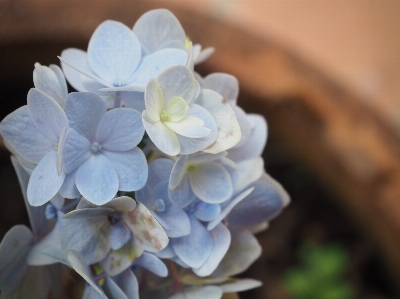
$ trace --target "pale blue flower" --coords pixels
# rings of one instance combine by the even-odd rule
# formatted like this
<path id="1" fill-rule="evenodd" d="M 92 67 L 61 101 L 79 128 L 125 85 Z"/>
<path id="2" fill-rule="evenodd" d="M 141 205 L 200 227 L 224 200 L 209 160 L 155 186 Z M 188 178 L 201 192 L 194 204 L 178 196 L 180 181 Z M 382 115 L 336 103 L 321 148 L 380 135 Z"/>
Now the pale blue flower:
<path id="1" fill-rule="evenodd" d="M 169 196 L 173 204 L 180 207 L 185 207 L 194 201 L 196 197 L 207 203 L 214 204 L 218 204 L 230 199 L 233 194 L 233 180 L 235 180 L 236 174 L 235 175 L 236 165 L 230 160 L 226 158 L 226 151 L 218 154 L 199 153 L 191 155 L 183 155 L 178 158 L 171 173 L 169 184 Z"/>
<path id="2" fill-rule="evenodd" d="M 40 206 L 47 202 L 59 192 L 64 182 L 65 174 L 62 170 L 61 152 L 64 135 L 68 127 L 68 120 L 66 115 L 60 105 L 52 98 L 43 92 L 33 88 L 28 92 L 28 105 L 20 108 L 7 116 L 0 124 L 0 132 L 7 143 L 20 157 L 29 162 L 37 164 L 33 171 L 29 181 L 27 196 L 29 203 L 34 206 Z"/>
<path id="3" fill-rule="evenodd" d="M 81 194 L 90 201 L 98 205 L 104 204 L 114 198 L 118 190 L 125 191 L 134 191 L 143 187 L 147 179 L 147 164 L 146 159 L 142 151 L 136 147 L 143 137 L 144 131 L 139 112 L 129 108 L 117 108 L 107 111 L 106 106 L 99 96 L 91 93 L 70 93 L 67 97 L 64 109 L 68 117 L 71 128 L 67 131 L 62 154 L 64 171 L 68 173 L 74 173 L 74 183 Z"/>
<path id="4" fill-rule="evenodd" d="M 107 91 L 138 90 L 143 91 L 149 79 L 153 78 L 169 67 L 176 65 L 184 65 L 187 59 L 187 55 L 185 51 L 180 49 L 162 49 L 146 56 L 142 55 L 141 44 L 135 34 L 126 26 L 120 22 L 108 20 L 99 25 L 90 39 L 87 53 L 81 50 L 71 48 L 63 51 L 61 55 L 62 66 L 67 79 L 73 87 L 79 91 L 90 91 L 94 92 L 105 87 Z M 84 74 L 83 78 L 80 74 Z"/>

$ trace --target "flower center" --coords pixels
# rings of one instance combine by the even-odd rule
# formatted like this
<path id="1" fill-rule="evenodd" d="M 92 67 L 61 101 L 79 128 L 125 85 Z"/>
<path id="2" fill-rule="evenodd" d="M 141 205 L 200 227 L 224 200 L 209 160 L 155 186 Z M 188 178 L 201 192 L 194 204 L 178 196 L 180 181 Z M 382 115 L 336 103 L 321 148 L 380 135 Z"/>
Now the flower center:
<path id="1" fill-rule="evenodd" d="M 160 117 L 161 121 L 166 122 L 166 121 L 170 121 L 171 119 L 171 115 L 165 110 L 163 110 L 160 115 Z"/>
<path id="2" fill-rule="evenodd" d="M 153 204 L 152 210 L 159 212 L 161 212 L 165 211 L 166 206 L 164 200 L 161 199 L 157 199 Z"/>
<path id="3" fill-rule="evenodd" d="M 96 153 L 101 150 L 101 145 L 97 142 L 93 142 L 91 147 L 91 151 L 94 153 Z"/>
<path id="4" fill-rule="evenodd" d="M 192 164 L 189 164 L 187 167 L 187 172 L 190 173 L 194 172 L 196 168 L 196 166 Z"/>

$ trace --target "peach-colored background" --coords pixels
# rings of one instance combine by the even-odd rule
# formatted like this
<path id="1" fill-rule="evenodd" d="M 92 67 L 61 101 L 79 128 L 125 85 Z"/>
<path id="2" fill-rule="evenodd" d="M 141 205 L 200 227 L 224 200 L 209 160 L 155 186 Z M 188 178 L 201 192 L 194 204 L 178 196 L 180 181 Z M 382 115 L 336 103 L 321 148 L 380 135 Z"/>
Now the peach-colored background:
<path id="1" fill-rule="evenodd" d="M 372 105 L 383 112 L 389 119 L 400 127 L 400 1 L 393 0 L 217 0 L 162 0 L 166 2 L 174 2 L 186 7 L 207 13 L 219 19 L 223 19 L 256 35 L 274 40 L 299 55 L 309 63 L 326 73 L 341 84 L 356 92 Z"/>

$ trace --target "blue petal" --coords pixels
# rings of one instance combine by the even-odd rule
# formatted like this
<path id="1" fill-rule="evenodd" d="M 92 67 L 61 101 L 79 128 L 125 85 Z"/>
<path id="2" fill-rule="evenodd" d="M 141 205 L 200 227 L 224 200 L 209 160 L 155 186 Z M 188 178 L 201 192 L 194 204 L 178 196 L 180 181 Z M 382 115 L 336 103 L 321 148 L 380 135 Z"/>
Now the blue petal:
<path id="1" fill-rule="evenodd" d="M 114 250 L 117 250 L 124 246 L 130 239 L 131 237 L 131 232 L 128 227 L 124 225 L 122 221 L 116 221 L 115 223 L 110 226 L 109 236 L 111 248 Z"/>
<path id="2" fill-rule="evenodd" d="M 118 285 L 123 291 L 128 298 L 129 299 L 139 299 L 139 287 L 138 282 L 134 274 L 128 269 L 116 277 L 115 276 L 115 281 L 116 281 Z"/>
<path id="3" fill-rule="evenodd" d="M 70 173 L 87 161 L 91 155 L 91 144 L 88 139 L 79 133 L 73 128 L 69 128 L 65 135 L 64 144 L 62 151 L 62 158 L 64 171 L 67 173 Z"/>
<path id="4" fill-rule="evenodd" d="M 126 85 L 127 81 L 139 64 L 141 57 L 141 49 L 140 42 L 132 31 L 122 23 L 114 21 L 108 20 L 98 26 L 91 38 L 88 47 L 88 62 L 93 71 L 100 77 L 115 86 L 119 86 Z"/>
<path id="5" fill-rule="evenodd" d="M 120 288 L 114 281 L 112 278 L 106 277 L 103 286 L 102 286 L 104 291 L 108 298 L 109 299 L 128 299 L 128 298 L 125 294 Z"/>
<path id="6" fill-rule="evenodd" d="M 70 127 L 74 128 L 78 133 L 84 136 L 91 142 L 95 142 L 96 132 L 100 120 L 106 112 L 107 108 L 103 100 L 97 95 L 92 93 L 86 92 L 76 92 L 68 94 L 64 107 L 65 112 L 68 118 Z"/>
<path id="7" fill-rule="evenodd" d="M 140 113 L 133 109 L 125 108 L 116 108 L 107 112 L 101 119 L 97 129 L 96 137 L 96 141 L 100 143 L 105 150 L 114 151 L 125 151 L 134 148 L 143 139 L 144 129 L 142 122 Z"/>
<path id="8" fill-rule="evenodd" d="M 186 37 L 184 30 L 176 17 L 167 9 L 156 9 L 147 12 L 140 17 L 136 22 L 133 28 L 133 32 L 136 34 L 146 50 L 152 53 L 157 50 L 163 48 L 164 45 L 168 44 L 172 41 L 178 41 L 184 48 Z"/>
<path id="9" fill-rule="evenodd" d="M 61 187 L 63 183 L 65 175 L 63 172 L 59 175 L 58 175 L 56 166 L 57 154 L 55 151 L 50 151 L 39 163 L 34 170 L 30 178 L 27 191 L 27 196 L 29 203 L 33 206 L 41 206 L 47 202 L 57 194 Z"/>
<path id="10" fill-rule="evenodd" d="M 135 260 L 134 264 L 142 267 L 161 277 L 167 277 L 168 273 L 168 270 L 164 263 L 157 257 L 153 254 L 149 253 L 143 253 L 139 258 Z"/>
<path id="11" fill-rule="evenodd" d="M 146 158 L 142 151 L 136 147 L 130 150 L 122 152 L 103 151 L 104 156 L 108 158 L 109 161 L 115 170 L 118 176 L 119 185 L 118 190 L 125 191 L 135 191 L 141 189 L 145 185 L 148 175 L 148 168 Z"/>
<path id="12" fill-rule="evenodd" d="M 140 64 L 135 72 L 129 80 L 130 81 L 129 86 L 139 86 L 143 87 L 147 85 L 148 81 L 152 78 L 155 78 L 161 73 L 170 67 L 178 65 L 184 65 L 187 59 L 187 55 L 186 51 L 178 49 L 162 49 L 146 56 L 142 60 Z"/>
<path id="13" fill-rule="evenodd" d="M 217 267 L 223 258 L 230 247 L 231 237 L 230 231 L 222 224 L 218 224 L 211 232 L 211 236 L 212 234 L 214 244 L 210 256 L 204 264 L 200 267 L 196 269 L 193 269 L 194 273 L 201 277 L 204 277 L 212 274 L 212 273 Z"/>
<path id="14" fill-rule="evenodd" d="M 33 236 L 29 229 L 23 225 L 17 225 L 9 230 L 4 237 L 0 245 L 0 289 L 3 289 L 5 286 L 10 285 L 15 286 L 21 280 L 27 269 L 26 258 L 30 248 L 29 245 L 32 240 Z"/>
<path id="15" fill-rule="evenodd" d="M 79 167 L 75 179 L 77 188 L 82 195 L 88 200 L 97 205 L 102 205 L 113 199 L 117 192 L 119 187 L 119 182 L 117 173 L 107 157 L 101 154 L 94 154 L 84 164 Z"/>
<path id="16" fill-rule="evenodd" d="M 232 226 L 238 226 L 243 227 L 256 225 L 266 221 L 268 221 L 277 216 L 289 201 L 289 196 L 279 183 L 278 183 L 266 174 L 265 174 L 254 184 L 255 190 L 235 207 L 228 216 L 229 222 Z"/>
<path id="17" fill-rule="evenodd" d="M 210 221 L 214 219 L 220 214 L 221 210 L 221 208 L 219 204 L 209 204 L 202 201 L 199 201 L 196 205 L 194 214 L 199 220 L 204 221 Z"/>
<path id="18" fill-rule="evenodd" d="M 31 117 L 29 110 L 27 106 L 23 106 L 8 115 L 1 121 L 0 128 L 0 133 L 6 142 L 16 153 L 29 162 L 37 164 L 49 151 L 53 147 L 54 141 L 53 141 L 47 137 L 37 129 Z"/>
<path id="19" fill-rule="evenodd" d="M 188 265 L 193 268 L 198 268 L 205 263 L 205 262 L 209 257 L 213 247 L 213 239 L 210 233 L 194 216 L 190 216 L 191 228 L 191 233 L 188 235 L 183 237 L 171 239 L 172 245 L 177 255 L 182 261 Z"/>
<path id="20" fill-rule="evenodd" d="M 195 200 L 196 196 L 192 190 L 192 189 L 189 182 L 189 176 L 185 175 L 178 186 L 174 189 L 168 189 L 168 193 L 171 201 L 174 205 L 180 208 L 183 208 L 187 206 Z"/>

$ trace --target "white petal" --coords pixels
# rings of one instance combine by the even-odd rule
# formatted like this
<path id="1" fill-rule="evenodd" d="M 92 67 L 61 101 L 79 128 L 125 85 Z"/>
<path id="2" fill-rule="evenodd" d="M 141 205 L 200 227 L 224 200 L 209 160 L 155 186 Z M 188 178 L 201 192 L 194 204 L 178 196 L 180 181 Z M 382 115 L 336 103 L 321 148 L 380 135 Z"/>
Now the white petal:
<path id="1" fill-rule="evenodd" d="M 170 299 L 206 299 L 204 298 L 211 299 L 221 299 L 223 292 L 221 288 L 217 286 L 202 286 L 200 287 L 194 287 L 188 288 L 177 294 L 176 294 L 171 297 L 168 298 Z"/>
<path id="2" fill-rule="evenodd" d="M 103 153 L 109 160 L 116 172 L 118 176 L 119 186 L 118 190 L 123 191 L 135 191 L 141 189 L 145 185 L 148 175 L 148 168 L 146 158 L 142 151 L 136 147 L 128 151 L 120 152 L 116 152 L 108 151 L 104 150 Z"/>
<path id="3" fill-rule="evenodd" d="M 212 236 L 214 244 L 211 252 L 210 257 L 200 268 L 193 269 L 194 273 L 201 277 L 205 277 L 206 276 L 211 275 L 223 258 L 228 250 L 230 246 L 231 236 L 230 232 L 224 225 L 220 223 L 212 230 L 210 232 Z"/>
<path id="4" fill-rule="evenodd" d="M 267 124 L 264 117 L 260 115 L 254 114 L 247 115 L 247 119 L 251 127 L 250 133 L 244 145 L 240 146 L 241 142 L 233 148 L 229 150 L 228 157 L 236 161 L 239 161 L 261 156 L 266 144 L 268 135 L 268 129 Z"/>
<path id="5" fill-rule="evenodd" d="M 185 66 L 179 65 L 180 66 L 175 66 L 168 69 L 159 75 L 157 79 L 163 91 L 164 95 L 165 105 L 168 105 L 171 100 L 176 97 L 181 97 L 187 102 L 188 106 L 197 96 L 200 90 L 199 84 L 194 77 L 192 71 Z"/>
<path id="6" fill-rule="evenodd" d="M 181 155 L 175 163 L 171 171 L 171 174 L 169 180 L 169 188 L 171 189 L 175 189 L 181 181 L 186 173 L 186 162 L 189 156 L 185 155 Z"/>
<path id="7" fill-rule="evenodd" d="M 35 63 L 35 68 L 33 74 L 33 79 L 35 88 L 45 93 L 55 100 L 61 107 L 63 106 L 67 92 L 67 88 L 64 76 L 58 66 L 52 64 L 52 68 L 45 66 L 40 65 Z"/>
<path id="8" fill-rule="evenodd" d="M 154 252 L 159 251 L 165 248 L 168 244 L 169 240 L 165 232 L 161 226 L 147 208 L 140 202 L 136 209 L 128 213 L 123 213 L 123 218 L 125 222 L 131 229 L 134 233 L 135 241 L 145 250 L 150 252 Z"/>
<path id="9" fill-rule="evenodd" d="M 53 99 L 42 91 L 32 88 L 28 93 L 27 99 L 29 111 L 31 115 L 33 121 L 38 129 L 46 136 L 53 141 L 58 142 L 62 132 L 64 128 L 68 126 L 68 121 L 66 116 L 63 110 L 59 104 Z"/>
<path id="10" fill-rule="evenodd" d="M 58 175 L 57 170 L 56 164 L 57 158 L 57 153 L 54 151 L 50 151 L 39 163 L 34 170 L 30 178 L 27 191 L 27 196 L 29 203 L 33 206 L 41 206 L 47 202 L 57 194 L 60 189 L 62 185 L 64 180 L 65 174 Z"/>
<path id="11" fill-rule="evenodd" d="M 204 78 L 202 87 L 208 89 L 215 91 L 220 94 L 224 98 L 230 102 L 236 102 L 238 96 L 239 90 L 239 83 L 237 79 L 233 76 L 229 74 L 223 73 L 212 73 Z"/>
<path id="12" fill-rule="evenodd" d="M 76 66 L 80 69 L 88 68 L 87 61 L 87 53 L 79 49 L 70 48 L 65 50 L 61 53 L 61 57 L 65 60 L 71 63 Z M 81 82 L 81 73 L 61 61 L 61 66 L 66 78 L 73 88 L 78 91 L 87 91 L 83 86 Z"/>
<path id="13" fill-rule="evenodd" d="M 218 132 L 217 126 L 215 121 L 211 114 L 207 110 L 200 106 L 196 104 L 192 104 L 188 113 L 188 116 L 198 117 L 204 121 L 204 127 L 205 127 L 211 130 L 209 134 L 204 137 L 196 138 L 190 138 L 179 135 L 177 135 L 181 146 L 181 154 L 192 154 L 204 149 L 215 142 L 217 138 Z"/>
<path id="14" fill-rule="evenodd" d="M 97 205 L 102 205 L 113 199 L 118 190 L 119 184 L 118 176 L 108 158 L 101 154 L 94 154 L 84 164 L 80 166 L 77 172 L 75 180 L 76 181 L 76 185 L 80 193 L 89 201 Z"/>
<path id="15" fill-rule="evenodd" d="M 230 176 L 226 169 L 219 164 L 214 162 L 209 163 L 201 165 L 196 165 L 195 170 L 191 173 L 189 173 L 189 180 L 193 191 L 199 199 L 212 204 L 221 203 L 230 198 L 232 195 L 233 190 Z"/>
<path id="16" fill-rule="evenodd" d="M 5 117 L 0 124 L 0 132 L 5 141 L 16 153 L 29 162 L 36 163 L 36 164 L 52 149 L 54 142 L 38 130 L 32 120 L 27 106 L 23 106 Z"/>
<path id="17" fill-rule="evenodd" d="M 238 181 L 234 187 L 236 192 L 239 192 L 260 178 L 264 172 L 264 161 L 262 157 L 257 157 L 243 161 L 237 163 L 238 169 L 237 173 L 238 175 Z"/>
<path id="18" fill-rule="evenodd" d="M 215 51 L 215 48 L 211 47 L 206 47 L 208 48 L 203 49 L 198 55 L 195 59 L 194 64 L 196 65 L 201 63 L 208 59 Z"/>
<path id="19" fill-rule="evenodd" d="M 259 287 L 263 284 L 261 282 L 253 279 L 238 279 L 232 282 L 221 284 L 220 287 L 224 293 L 233 293 L 240 292 L 252 289 L 258 287 Z"/>
<path id="20" fill-rule="evenodd" d="M 156 122 L 152 123 L 148 116 L 146 111 L 143 111 L 142 116 L 144 126 L 152 142 L 156 145 L 158 149 L 167 154 L 172 156 L 176 156 L 180 151 L 180 146 L 179 141 L 175 133 L 164 124 L 161 122 Z"/>
<path id="21" fill-rule="evenodd" d="M 145 104 L 147 113 L 150 119 L 155 122 L 160 120 L 160 115 L 163 109 L 164 103 L 164 99 L 163 92 L 160 85 L 159 84 L 155 79 L 150 79 L 146 87 L 145 94 Z"/>
<path id="22" fill-rule="evenodd" d="M 241 132 L 241 139 L 235 146 L 231 148 L 232 150 L 246 144 L 245 148 L 247 149 L 248 147 L 248 151 L 249 151 L 253 150 L 251 148 L 247 146 L 248 139 L 250 138 L 251 132 L 252 131 L 251 124 L 245 111 L 237 105 L 234 104 L 231 106 L 234 112 L 235 112 L 236 118 L 239 124 Z"/>
<path id="23" fill-rule="evenodd" d="M 108 20 L 98 26 L 90 39 L 88 47 L 88 62 L 93 71 L 99 76 L 114 86 L 119 86 L 126 85 L 127 81 L 135 70 L 139 63 L 141 58 L 141 51 L 140 42 L 132 31 L 126 26 L 119 22 Z"/>
<path id="24" fill-rule="evenodd" d="M 181 25 L 175 16 L 167 9 L 158 9 L 145 12 L 136 22 L 133 28 L 133 31 L 147 50 L 151 53 L 163 47 L 164 44 L 167 44 L 171 41 L 179 41 L 184 47 L 186 37 L 185 33 Z"/>
<path id="25" fill-rule="evenodd" d="M 146 86 L 148 82 L 151 78 L 155 78 L 162 72 L 170 67 L 178 65 L 184 65 L 186 61 L 187 55 L 185 51 L 177 49 L 164 49 L 155 52 L 142 58 L 141 62 L 137 69 L 130 79 L 130 86 Z"/>
<path id="26" fill-rule="evenodd" d="M 91 143 L 87 139 L 87 138 L 78 133 L 75 129 L 69 128 L 65 136 L 63 149 L 62 154 L 63 164 L 64 170 L 67 174 L 71 172 L 88 160 L 91 155 Z"/>
<path id="27" fill-rule="evenodd" d="M 231 148 L 239 142 L 241 138 L 241 133 L 239 124 L 237 120 L 234 112 L 227 102 L 222 96 L 215 92 L 211 90 L 205 89 L 201 91 L 196 103 L 200 105 L 209 111 L 214 118 L 218 128 L 218 137 L 216 142 L 205 150 L 206 152 L 215 153 Z"/>
<path id="28" fill-rule="evenodd" d="M 170 116 L 170 121 L 172 122 L 176 122 L 180 121 L 186 116 L 188 111 L 189 111 L 189 107 L 186 102 L 182 97 L 174 97 L 168 104 L 166 110 Z"/>
<path id="29" fill-rule="evenodd" d="M 107 112 L 107 108 L 105 104 L 101 98 L 97 95 L 92 93 L 84 92 L 77 92 L 75 93 L 70 93 L 67 97 L 65 104 L 64 109 L 69 121 L 70 127 L 74 128 L 77 132 L 86 137 L 90 142 L 94 142 L 96 138 L 96 131 L 99 123 L 104 114 Z"/>
<path id="30" fill-rule="evenodd" d="M 205 127 L 204 125 L 204 121 L 199 118 L 191 116 L 186 116 L 181 120 L 177 122 L 167 121 L 169 122 L 164 122 L 168 127 L 176 133 L 182 136 L 190 138 L 199 138 L 207 136 L 211 131 L 210 129 Z"/>

